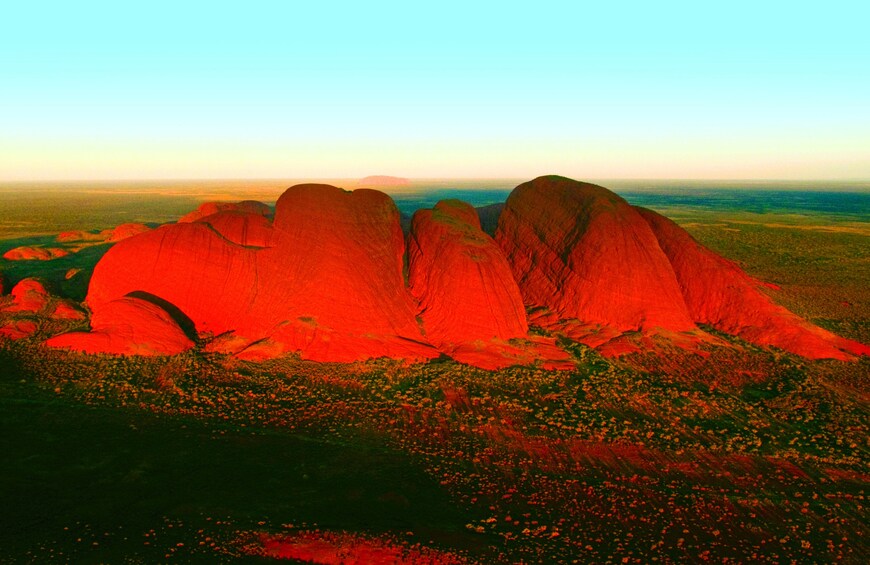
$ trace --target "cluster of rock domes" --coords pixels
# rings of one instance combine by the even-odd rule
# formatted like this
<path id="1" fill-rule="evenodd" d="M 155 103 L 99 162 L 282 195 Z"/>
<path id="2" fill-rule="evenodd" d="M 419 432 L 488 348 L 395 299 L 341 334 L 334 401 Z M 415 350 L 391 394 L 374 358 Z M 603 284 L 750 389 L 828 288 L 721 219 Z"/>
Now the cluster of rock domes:
<path id="1" fill-rule="evenodd" d="M 708 340 L 696 324 L 706 324 L 756 343 L 775 346 L 807 357 L 844 359 L 869 352 L 867 346 L 832 335 L 776 305 L 759 288 L 762 284 L 699 244 L 679 226 L 654 212 L 634 207 L 606 188 L 548 175 L 521 185 L 512 192 L 500 215 L 494 239 L 482 230 L 476 209 L 452 199 L 415 213 L 407 236 L 401 231 L 399 210 L 387 194 L 366 188 L 350 192 L 328 185 L 307 184 L 291 187 L 280 197 L 274 211 L 261 203 L 207 204 L 180 221 L 124 239 L 108 251 L 95 268 L 86 301 L 92 312 L 90 332 L 67 333 L 48 340 L 49 345 L 92 352 L 171 354 L 193 347 L 193 338 L 204 340 L 206 349 L 258 360 L 293 352 L 311 360 L 347 362 L 385 356 L 419 362 L 445 354 L 460 361 L 487 368 L 538 362 L 547 367 L 569 367 L 571 358 L 549 338 L 529 336 L 529 322 L 613 354 L 633 349 L 636 336 L 658 335 L 681 344 Z"/>

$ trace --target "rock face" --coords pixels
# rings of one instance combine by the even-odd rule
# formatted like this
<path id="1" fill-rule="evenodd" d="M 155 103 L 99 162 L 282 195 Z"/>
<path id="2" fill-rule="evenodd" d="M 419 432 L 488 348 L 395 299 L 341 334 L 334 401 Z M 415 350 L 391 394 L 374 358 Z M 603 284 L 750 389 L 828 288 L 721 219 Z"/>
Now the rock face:
<path id="1" fill-rule="evenodd" d="M 621 198 L 603 187 L 554 176 L 539 178 L 519 186 L 511 193 L 500 216 L 495 238 L 508 259 L 527 306 L 549 309 L 551 316 L 550 326 L 558 321 L 575 320 L 573 337 L 596 346 L 624 332 L 684 332 L 696 329 L 688 311 L 674 273 L 653 232 L 638 212 Z"/>
<path id="2" fill-rule="evenodd" d="M 196 220 L 196 222 L 207 225 L 230 242 L 247 247 L 270 247 L 273 233 L 271 220 L 260 213 L 235 210 L 225 210 Z"/>
<path id="3" fill-rule="evenodd" d="M 96 265 L 86 301 L 96 313 L 107 303 L 135 292 L 146 293 L 169 303 L 191 319 L 198 332 L 212 335 L 231 334 L 233 339 L 222 339 L 234 353 L 254 344 L 242 357 L 256 358 L 297 351 L 304 357 L 315 360 L 348 361 L 384 356 L 420 361 L 438 355 L 424 340 L 415 319 L 414 303 L 405 289 L 402 271 L 404 244 L 395 205 L 385 194 L 370 190 L 345 191 L 326 185 L 298 185 L 287 190 L 278 201 L 268 247 L 251 246 L 250 234 L 240 237 L 222 235 L 205 215 L 202 221 L 165 226 L 118 243 Z M 243 213 L 266 209 L 262 206 L 245 204 Z"/>
<path id="4" fill-rule="evenodd" d="M 473 207 L 457 200 L 440 201 L 432 210 L 418 210 L 414 215 L 408 240 L 409 281 L 411 293 L 419 301 L 421 314 L 427 337 L 435 346 L 496 338 L 503 340 L 525 336 L 527 332 L 526 315 L 519 289 L 511 276 L 510 267 L 501 251 L 492 239 L 482 232 L 477 214 Z"/>
<path id="5" fill-rule="evenodd" d="M 61 298 L 56 304 L 49 317 L 56 320 L 82 320 L 86 319 L 85 314 L 73 305 L 70 301 Z"/>
<path id="6" fill-rule="evenodd" d="M 482 230 L 489 235 L 494 236 L 498 223 L 499 218 L 504 207 L 504 203 L 497 203 L 476 208 L 479 217 Z"/>
<path id="7" fill-rule="evenodd" d="M 565 352 L 557 348 L 552 340 L 528 339 L 526 314 L 521 295 L 506 259 L 494 240 L 482 231 L 476 210 L 466 203 L 456 200 L 440 201 L 432 210 L 418 210 L 413 218 L 408 239 L 408 276 L 411 293 L 418 301 L 426 338 L 440 350 L 458 361 L 489 369 L 497 369 L 505 366 L 541 362 L 546 368 L 569 368 L 573 366 Z"/>
<path id="8" fill-rule="evenodd" d="M 117 242 L 150 230 L 149 226 L 139 223 L 127 223 L 116 226 L 112 229 L 100 232 L 106 242 Z"/>
<path id="9" fill-rule="evenodd" d="M 39 328 L 36 322 L 32 320 L 22 319 L 17 320 L 8 320 L 0 324 L 0 336 L 10 339 L 15 340 L 26 338 L 36 333 Z"/>
<path id="10" fill-rule="evenodd" d="M 99 312 L 104 305 L 132 293 L 145 293 L 173 304 L 196 323 L 197 331 L 218 334 L 232 330 L 239 319 L 243 317 L 256 294 L 257 265 L 256 251 L 229 242 L 206 224 L 197 222 L 162 226 L 156 229 L 120 242 L 110 249 L 96 265 L 93 272 L 86 301 L 94 313 Z"/>
<path id="11" fill-rule="evenodd" d="M 146 356 L 178 354 L 192 347 L 193 343 L 170 315 L 160 307 L 145 300 L 133 297 L 124 297 L 105 304 L 91 316 L 91 332 L 71 332 L 50 338 L 46 343 L 50 347 L 63 348 L 92 353 L 107 353 L 125 355 L 139 355 Z"/>
<path id="12" fill-rule="evenodd" d="M 446 353 L 459 361 L 491 369 L 517 364 L 537 363 L 546 368 L 571 368 L 571 357 L 555 345 L 555 338 L 528 337 L 528 311 L 534 324 L 596 347 L 605 355 L 619 355 L 641 347 L 654 347 L 660 338 L 691 347 L 715 340 L 697 328 L 699 322 L 757 343 L 780 347 L 805 356 L 848 359 L 869 349 L 821 330 L 774 304 L 742 270 L 697 244 L 684 230 L 657 214 L 631 206 L 605 188 L 560 177 L 543 177 L 517 187 L 503 207 L 494 239 L 483 232 L 476 209 L 460 201 L 443 201 L 414 215 L 407 240 L 407 285 L 403 271 L 406 245 L 397 208 L 387 194 L 366 188 L 350 192 L 332 186 L 311 184 L 292 186 L 278 200 L 272 221 L 269 207 L 256 202 L 205 204 L 181 222 L 134 235 L 112 246 L 94 269 L 86 301 L 92 311 L 91 332 L 56 336 L 50 345 L 87 351 L 132 354 L 174 354 L 190 347 L 195 333 L 207 343 L 205 350 L 258 360 L 293 352 L 311 360 L 345 362 L 384 357 L 420 362 Z M 15 287 L 9 311 L 37 312 L 47 309 L 50 298 L 38 281 L 24 280 Z M 76 308 L 57 308 L 55 317 L 77 317 Z M 22 328 L 10 327 L 8 333 L 21 333 Z"/>
<path id="13" fill-rule="evenodd" d="M 69 231 L 60 233 L 55 239 L 60 243 L 86 243 L 91 242 L 95 243 L 112 242 L 116 242 L 150 230 L 149 226 L 139 223 L 126 223 L 118 225 L 114 228 L 103 230 L 96 233 L 84 231 Z"/>
<path id="14" fill-rule="evenodd" d="M 748 341 L 763 345 L 771 345 L 810 358 L 848 359 L 851 354 L 870 354 L 870 348 L 859 343 L 844 339 L 809 323 L 775 303 L 759 289 L 764 284 L 744 273 L 735 263 L 723 258 L 696 242 L 691 235 L 672 221 L 653 211 L 636 208 L 652 228 L 662 248 L 669 259 L 679 282 L 691 315 L 695 322 L 709 325 L 723 332 L 739 336 Z"/>
<path id="15" fill-rule="evenodd" d="M 70 253 L 65 249 L 53 247 L 23 246 L 8 250 L 2 257 L 7 260 L 17 261 L 24 260 L 35 260 L 46 261 L 66 256 Z"/>
<path id="16" fill-rule="evenodd" d="M 3 309 L 7 312 L 24 312 L 37 313 L 43 310 L 49 303 L 51 297 L 42 282 L 34 278 L 27 278 L 22 280 L 13 287 L 10 293 L 13 299 L 13 303 Z"/>
<path id="17" fill-rule="evenodd" d="M 251 200 L 237 202 L 206 202 L 202 204 L 195 210 L 187 214 L 178 220 L 178 223 L 190 223 L 224 211 L 233 211 L 252 214 L 256 214 L 264 216 L 271 216 L 272 212 L 271 208 L 263 203 Z"/>

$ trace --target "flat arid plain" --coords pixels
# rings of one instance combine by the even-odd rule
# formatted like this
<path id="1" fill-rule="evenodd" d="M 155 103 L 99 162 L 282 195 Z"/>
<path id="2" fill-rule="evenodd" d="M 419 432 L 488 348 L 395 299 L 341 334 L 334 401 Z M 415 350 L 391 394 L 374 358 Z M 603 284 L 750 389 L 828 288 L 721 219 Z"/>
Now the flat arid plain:
<path id="1" fill-rule="evenodd" d="M 870 184 L 855 182 L 648 181 L 547 178 L 534 179 L 342 180 L 0 183 L 0 404 L 0 561 L 16 563 L 266 563 L 281 559 L 302 563 L 672 563 L 685 562 L 866 563 L 868 556 L 868 379 L 870 372 Z"/>

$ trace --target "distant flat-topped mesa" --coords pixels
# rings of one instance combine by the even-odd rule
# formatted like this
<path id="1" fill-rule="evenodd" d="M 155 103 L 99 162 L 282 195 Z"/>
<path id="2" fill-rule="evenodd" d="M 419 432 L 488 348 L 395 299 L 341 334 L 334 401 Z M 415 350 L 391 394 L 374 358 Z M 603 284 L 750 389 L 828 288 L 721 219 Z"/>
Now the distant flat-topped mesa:
<path id="1" fill-rule="evenodd" d="M 544 368 L 572 368 L 571 357 L 555 345 L 557 335 L 583 342 L 613 356 L 663 339 L 692 346 L 716 341 L 695 326 L 700 322 L 759 344 L 772 345 L 804 356 L 846 359 L 869 352 L 866 346 L 831 335 L 774 304 L 747 274 L 694 241 L 681 227 L 652 212 L 634 207 L 603 187 L 552 176 L 539 178 L 515 188 L 501 212 L 494 239 L 483 231 L 475 208 L 452 199 L 415 214 L 406 242 L 395 203 L 385 193 L 365 188 L 349 191 L 320 183 L 292 186 L 280 197 L 274 211 L 258 202 L 207 204 L 179 221 L 122 240 L 108 251 L 94 269 L 86 301 L 92 313 L 90 333 L 69 333 L 49 340 L 49 345 L 91 352 L 135 354 L 173 354 L 199 343 L 204 350 L 257 360 L 293 353 L 310 360 L 344 362 L 386 357 L 418 363 L 444 355 L 489 370 L 516 364 L 536 364 Z M 550 332 L 551 337 L 529 336 L 530 322 Z"/>
<path id="2" fill-rule="evenodd" d="M 362 187 L 384 187 L 409 186 L 411 183 L 410 179 L 400 177 L 384 175 L 371 175 L 357 181 L 357 186 Z"/>

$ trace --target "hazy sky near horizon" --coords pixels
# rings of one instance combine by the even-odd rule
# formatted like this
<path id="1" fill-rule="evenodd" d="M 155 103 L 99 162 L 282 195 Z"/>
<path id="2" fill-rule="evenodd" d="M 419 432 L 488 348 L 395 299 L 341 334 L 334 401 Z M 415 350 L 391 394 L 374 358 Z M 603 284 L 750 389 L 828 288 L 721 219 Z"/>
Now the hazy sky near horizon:
<path id="1" fill-rule="evenodd" d="M 870 179 L 870 8 L 863 2 L 527 2 L 346 2 L 82 2 L 17 2 L 4 5 L 0 52 L 0 180 L 153 178 L 344 177 L 389 174 L 412 177 L 532 177 L 551 172 L 577 178 L 703 178 Z"/>

